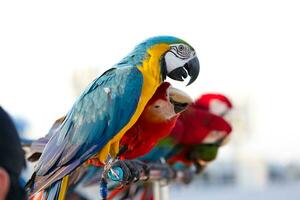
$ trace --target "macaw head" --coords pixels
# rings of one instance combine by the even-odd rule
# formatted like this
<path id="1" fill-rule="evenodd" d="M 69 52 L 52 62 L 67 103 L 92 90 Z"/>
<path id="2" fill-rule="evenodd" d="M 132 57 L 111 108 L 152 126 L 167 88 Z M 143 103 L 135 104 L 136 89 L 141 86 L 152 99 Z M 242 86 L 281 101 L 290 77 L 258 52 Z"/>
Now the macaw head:
<path id="1" fill-rule="evenodd" d="M 150 38 L 138 45 L 136 47 L 130 54 L 121 61 L 118 65 L 127 64 L 138 66 L 142 66 L 145 60 L 151 62 L 150 67 L 159 67 L 162 82 L 168 77 L 175 80 L 180 81 L 184 81 L 189 75 L 190 79 L 188 85 L 195 81 L 198 76 L 200 68 L 200 64 L 195 51 L 193 47 L 186 42 L 178 38 L 170 36 L 160 36 L 156 37 Z"/>
<path id="2" fill-rule="evenodd" d="M 232 108 L 233 107 L 231 102 L 225 95 L 213 93 L 208 93 L 201 96 L 195 101 L 195 105 L 208 111 L 219 116 L 225 116 Z"/>
<path id="3" fill-rule="evenodd" d="M 158 122 L 168 121 L 168 120 L 172 119 L 187 108 L 193 101 L 191 97 L 189 95 L 182 91 L 178 89 L 174 88 L 167 82 L 163 82 L 158 88 L 155 93 L 149 101 L 146 106 L 144 111 L 141 116 L 142 119 L 146 119 L 147 121 Z"/>
<path id="4" fill-rule="evenodd" d="M 233 107 L 233 106 L 230 100 L 224 95 L 216 93 L 208 93 L 201 96 L 195 101 L 195 105 L 213 114 L 222 118 L 226 117 Z M 204 138 L 202 142 L 203 144 L 207 144 L 218 143 L 218 145 L 223 145 L 227 142 L 229 137 L 232 130 L 231 124 L 226 121 L 223 121 L 219 120 L 219 123 L 214 123 L 216 127 L 223 127 L 223 131 L 212 131 Z"/>

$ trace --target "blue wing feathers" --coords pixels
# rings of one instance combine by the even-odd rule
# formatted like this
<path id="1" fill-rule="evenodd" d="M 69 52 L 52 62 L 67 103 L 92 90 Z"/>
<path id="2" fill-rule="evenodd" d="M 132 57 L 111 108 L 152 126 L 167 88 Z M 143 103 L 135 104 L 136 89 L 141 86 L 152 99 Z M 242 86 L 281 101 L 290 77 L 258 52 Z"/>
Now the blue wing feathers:
<path id="1" fill-rule="evenodd" d="M 42 155 L 36 168 L 37 175 L 42 176 L 58 171 L 61 173 L 58 177 L 62 177 L 66 173 L 74 169 L 83 162 L 103 148 L 105 144 L 117 134 L 129 121 L 133 115 L 139 102 L 143 83 L 143 77 L 139 70 L 135 67 L 124 67 L 108 71 L 98 78 L 94 80 L 86 90 L 82 94 L 73 106 L 62 125 L 57 129 L 58 133 L 53 135 L 46 146 Z M 57 170 L 63 166 L 67 167 L 64 170 Z M 55 178 L 54 181 L 59 179 Z"/>

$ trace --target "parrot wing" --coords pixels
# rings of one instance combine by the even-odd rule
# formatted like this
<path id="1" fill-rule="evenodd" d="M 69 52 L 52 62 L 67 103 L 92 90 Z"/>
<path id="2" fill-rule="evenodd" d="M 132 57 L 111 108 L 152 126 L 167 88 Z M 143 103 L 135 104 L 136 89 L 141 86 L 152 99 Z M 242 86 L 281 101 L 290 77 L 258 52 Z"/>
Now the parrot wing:
<path id="1" fill-rule="evenodd" d="M 140 98 L 143 82 L 143 76 L 137 68 L 133 67 L 125 67 L 121 68 L 115 68 L 111 69 L 95 80 L 90 85 L 79 98 L 61 125 L 57 130 L 58 134 L 53 134 L 45 148 L 36 167 L 36 175 L 45 177 L 40 179 L 39 184 L 34 186 L 35 191 L 40 190 L 38 186 L 45 188 L 57 180 L 67 175 L 90 157 L 100 151 L 131 119 L 134 114 Z"/>
<path id="2" fill-rule="evenodd" d="M 26 159 L 31 162 L 33 162 L 38 161 L 46 145 L 54 133 L 57 133 L 57 128 L 61 125 L 65 118 L 65 116 L 64 116 L 55 121 L 51 128 L 50 129 L 47 135 L 43 137 L 36 140 L 31 141 L 30 146 L 29 144 L 29 149 L 28 156 L 26 152 Z M 23 143 L 22 144 L 23 146 Z"/>

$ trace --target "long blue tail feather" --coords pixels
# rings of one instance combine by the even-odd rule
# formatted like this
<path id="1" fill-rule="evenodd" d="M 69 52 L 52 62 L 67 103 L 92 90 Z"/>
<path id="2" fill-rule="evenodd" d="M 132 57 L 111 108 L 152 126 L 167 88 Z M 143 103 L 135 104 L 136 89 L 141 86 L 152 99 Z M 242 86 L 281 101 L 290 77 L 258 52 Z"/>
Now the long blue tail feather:
<path id="1" fill-rule="evenodd" d="M 62 181 L 60 180 L 58 181 L 52 185 L 51 184 L 50 188 L 47 189 L 47 193 L 48 193 L 46 200 L 58 200 L 60 192 L 61 184 Z"/>

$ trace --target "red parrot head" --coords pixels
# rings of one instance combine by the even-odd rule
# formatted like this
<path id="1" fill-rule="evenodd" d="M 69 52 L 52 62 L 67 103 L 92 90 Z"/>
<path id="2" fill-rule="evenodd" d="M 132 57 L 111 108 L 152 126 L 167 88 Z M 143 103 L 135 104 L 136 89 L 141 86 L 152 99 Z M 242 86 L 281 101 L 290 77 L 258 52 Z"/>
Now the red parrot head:
<path id="1" fill-rule="evenodd" d="M 226 117 L 226 116 L 232 108 L 233 106 L 231 102 L 225 95 L 216 93 L 208 93 L 199 97 L 195 102 L 195 106 L 204 109 L 209 112 L 217 116 L 222 117 Z M 223 127 L 223 130 L 217 130 L 219 131 L 214 130 L 209 133 L 204 139 L 202 142 L 205 143 L 213 143 L 222 139 L 222 137 L 225 142 L 232 130 L 230 124 L 227 125 L 220 120 L 219 119 L 219 123 L 215 123 L 216 126 Z M 223 121 L 226 122 L 228 121 Z"/>
<path id="2" fill-rule="evenodd" d="M 187 94 L 182 91 L 175 88 L 171 87 L 170 83 L 166 82 L 163 82 L 159 87 L 151 99 L 150 99 L 141 116 L 141 120 L 147 120 L 148 124 L 150 122 L 154 123 L 165 122 L 174 118 L 178 116 L 182 111 L 186 109 L 188 105 L 192 103 L 193 101 Z"/>
<path id="3" fill-rule="evenodd" d="M 206 94 L 201 96 L 182 113 L 178 119 L 174 128 L 171 134 L 178 142 L 178 143 L 190 145 L 191 144 L 214 143 L 226 137 L 232 131 L 231 126 L 223 117 L 232 107 L 232 105 L 228 98 L 223 95 L 219 94 Z"/>
<path id="4" fill-rule="evenodd" d="M 195 105 L 208 111 L 219 116 L 225 116 L 232 108 L 232 104 L 230 100 L 225 96 L 221 94 L 213 93 L 208 93 L 201 96 L 195 101 Z"/>

